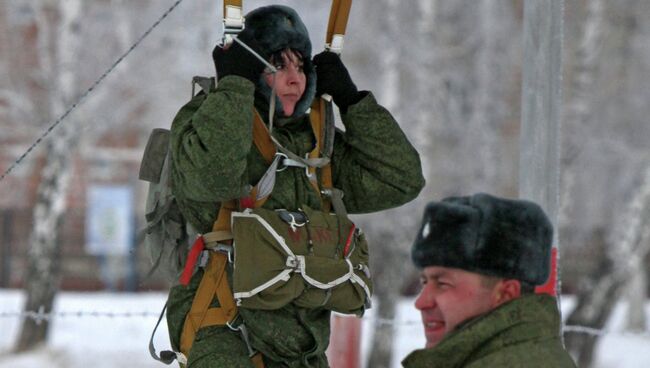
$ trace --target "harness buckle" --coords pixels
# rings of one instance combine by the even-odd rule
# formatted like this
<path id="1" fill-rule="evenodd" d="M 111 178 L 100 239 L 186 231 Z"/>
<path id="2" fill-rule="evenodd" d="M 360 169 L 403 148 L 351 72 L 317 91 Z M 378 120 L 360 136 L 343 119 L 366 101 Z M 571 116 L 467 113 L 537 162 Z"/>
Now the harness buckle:
<path id="1" fill-rule="evenodd" d="M 253 349 L 250 343 L 249 336 L 247 329 L 240 314 L 239 313 L 230 321 L 226 322 L 227 327 L 233 331 L 240 332 L 245 343 L 250 357 L 254 356 L 257 352 Z"/>
<path id="2" fill-rule="evenodd" d="M 304 257 L 298 256 L 288 256 L 285 262 L 285 265 L 290 268 L 295 272 L 299 272 L 301 270 L 303 262 L 304 262 Z"/>
<path id="3" fill-rule="evenodd" d="M 244 19 L 241 7 L 227 5 L 224 10 L 225 12 L 223 22 L 223 36 L 222 41 L 223 45 L 227 45 L 233 42 L 233 37 L 244 29 Z"/>
<path id="4" fill-rule="evenodd" d="M 286 154 L 280 152 L 276 152 L 275 156 L 281 157 L 280 158 L 278 164 L 278 165 L 282 165 L 282 167 L 276 169 L 276 172 L 280 172 L 286 170 L 288 166 L 288 165 L 285 164 L 285 160 L 289 158 L 288 157 Z"/>
<path id="5" fill-rule="evenodd" d="M 311 173 L 310 171 L 310 167 L 306 165 L 305 166 L 305 173 L 306 177 L 310 180 L 313 180 L 314 173 Z M 309 157 L 309 153 L 306 153 L 305 155 L 305 159 L 308 159 Z"/>
<path id="6" fill-rule="evenodd" d="M 217 242 L 216 244 L 207 244 L 206 247 L 209 250 L 223 253 L 227 255 L 228 261 L 229 263 L 233 263 L 233 246 L 231 245 Z"/>

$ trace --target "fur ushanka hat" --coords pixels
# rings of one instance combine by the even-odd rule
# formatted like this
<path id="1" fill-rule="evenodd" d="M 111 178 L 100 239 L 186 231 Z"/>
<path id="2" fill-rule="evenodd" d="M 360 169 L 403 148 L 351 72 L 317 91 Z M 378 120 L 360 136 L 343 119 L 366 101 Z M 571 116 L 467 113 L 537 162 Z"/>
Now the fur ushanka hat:
<path id="1" fill-rule="evenodd" d="M 256 40 L 264 55 L 270 56 L 288 48 L 299 52 L 303 58 L 303 69 L 307 79 L 305 90 L 301 99 L 296 105 L 293 116 L 299 116 L 305 113 L 310 106 L 316 92 L 316 76 L 311 59 L 311 41 L 306 27 L 296 12 L 290 7 L 279 5 L 271 5 L 254 9 L 245 16 L 245 27 L 241 33 L 252 33 L 252 37 Z M 256 86 L 256 100 L 262 98 L 267 106 L 270 100 L 271 89 L 261 76 Z M 276 100 L 276 111 L 284 115 L 281 103 Z M 259 105 L 260 100 L 255 103 Z M 266 113 L 261 115 L 265 117 Z"/>
<path id="2" fill-rule="evenodd" d="M 411 257 L 417 267 L 437 266 L 457 268 L 481 274 L 519 280 L 535 285 L 543 284 L 549 276 L 550 253 L 553 231 L 551 223 L 541 208 L 531 201 L 498 198 L 484 193 L 480 193 L 467 197 L 452 197 L 444 199 L 440 202 L 431 202 L 426 206 L 422 225 L 412 248 Z"/>

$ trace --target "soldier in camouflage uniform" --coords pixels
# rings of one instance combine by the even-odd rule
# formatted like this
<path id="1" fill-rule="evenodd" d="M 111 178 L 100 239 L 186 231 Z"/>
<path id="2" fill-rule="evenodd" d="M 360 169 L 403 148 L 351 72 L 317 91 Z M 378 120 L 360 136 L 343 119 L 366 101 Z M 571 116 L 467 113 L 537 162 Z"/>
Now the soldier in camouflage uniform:
<path id="1" fill-rule="evenodd" d="M 534 286 L 542 284 L 548 278 L 550 253 L 552 238 L 552 226 L 540 207 L 529 201 L 503 199 L 484 194 L 479 194 L 469 197 L 454 197 L 430 203 L 425 210 L 423 223 L 412 249 L 412 258 L 417 267 L 422 269 L 422 290 L 415 304 L 421 312 L 427 342 L 426 348 L 412 352 L 401 363 L 408 368 L 443 367 L 512 367 L 575 367 L 573 360 L 564 348 L 559 335 L 560 320 L 555 297 L 534 293 Z"/>
<path id="2" fill-rule="evenodd" d="M 313 148 L 314 138 L 306 112 L 316 94 L 329 93 L 340 110 L 345 132 L 337 130 L 331 159 L 333 186 L 344 191 L 343 201 L 349 213 L 366 213 L 398 206 L 415 198 L 424 184 L 419 156 L 389 112 L 377 103 L 371 92 L 357 90 L 339 56 L 330 52 L 324 52 L 311 59 L 311 46 L 305 26 L 293 10 L 284 6 L 269 6 L 254 10 L 246 16 L 246 27 L 237 37 L 278 68 L 275 82 L 278 97 L 272 135 L 286 148 L 302 157 Z M 199 96 L 177 115 L 172 126 L 172 188 L 184 217 L 201 233 L 210 231 L 222 201 L 245 196 L 252 185 L 258 182 L 269 166 L 252 143 L 253 105 L 267 119 L 273 80 L 265 71 L 262 63 L 236 42 L 227 51 L 217 45 L 213 53 L 219 84 L 205 97 Z M 325 351 L 328 346 L 330 311 L 323 309 L 304 309 L 291 303 L 277 310 L 238 309 L 248 329 L 252 347 L 263 354 L 265 367 L 328 367 Z M 188 358 L 188 367 L 252 367 L 246 345 L 240 335 L 225 326 L 211 326 L 198 331 Z M 277 173 L 274 190 L 262 208 L 295 210 L 304 205 L 319 210 L 322 201 L 312 188 L 303 168 L 289 167 Z M 178 351 L 182 326 L 203 273 L 200 269 L 192 278 L 188 286 L 174 286 L 169 293 L 167 319 L 173 348 Z"/>

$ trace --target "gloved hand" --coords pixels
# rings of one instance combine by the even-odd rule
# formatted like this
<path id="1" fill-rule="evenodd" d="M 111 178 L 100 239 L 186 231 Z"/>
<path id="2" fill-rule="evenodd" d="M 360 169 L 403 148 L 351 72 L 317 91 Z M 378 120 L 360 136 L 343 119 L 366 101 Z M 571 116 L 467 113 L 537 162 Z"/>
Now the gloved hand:
<path id="1" fill-rule="evenodd" d="M 341 110 L 346 111 L 348 106 L 356 103 L 363 97 L 358 91 L 340 57 L 335 53 L 328 51 L 324 51 L 313 57 L 313 62 L 316 66 L 317 82 L 316 92 L 318 96 L 326 93 L 332 96 L 334 101 Z"/>
<path id="2" fill-rule="evenodd" d="M 247 50 L 236 41 L 234 41 L 225 49 L 218 45 L 214 48 L 212 55 L 216 70 L 218 80 L 229 75 L 235 75 L 243 77 L 254 83 L 256 83 L 260 75 L 264 70 L 265 66 L 257 57 Z M 242 32 L 237 37 L 247 45 L 257 52 L 261 56 L 267 60 L 268 56 L 261 52 L 258 44 L 252 36 L 246 32 Z"/>

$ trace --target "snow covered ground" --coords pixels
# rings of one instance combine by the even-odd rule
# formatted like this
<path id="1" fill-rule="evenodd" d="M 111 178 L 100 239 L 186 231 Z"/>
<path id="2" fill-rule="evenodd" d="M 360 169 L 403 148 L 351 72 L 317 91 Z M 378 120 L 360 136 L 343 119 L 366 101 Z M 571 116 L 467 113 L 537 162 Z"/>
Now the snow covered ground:
<path id="1" fill-rule="evenodd" d="M 31 368 L 35 367 L 62 368 L 111 368 L 120 366 L 161 368 L 166 366 L 149 358 L 147 346 L 151 332 L 165 297 L 164 293 L 76 293 L 66 292 L 60 294 L 55 305 L 55 313 L 67 313 L 54 320 L 48 346 L 38 351 L 19 355 L 12 355 L 7 352 L 15 341 L 20 326 L 19 318 L 11 315 L 21 310 L 23 297 L 19 290 L 0 290 L 0 368 Z M 602 338 L 597 351 L 597 368 L 650 368 L 650 334 L 636 335 L 620 333 L 626 309 L 621 305 L 616 311 L 607 328 L 611 333 Z M 419 322 L 419 315 L 412 305 L 412 300 L 406 299 L 400 302 L 396 318 L 398 329 L 395 335 L 395 354 L 392 367 L 400 367 L 399 362 L 409 351 L 424 345 L 424 339 Z M 371 342 L 372 310 L 364 319 L 362 348 L 366 353 Z M 166 325 L 162 322 L 155 340 L 156 350 L 167 349 Z M 571 309 L 571 299 L 563 298 L 563 310 Z M 650 304 L 648 311 L 650 317 Z"/>

